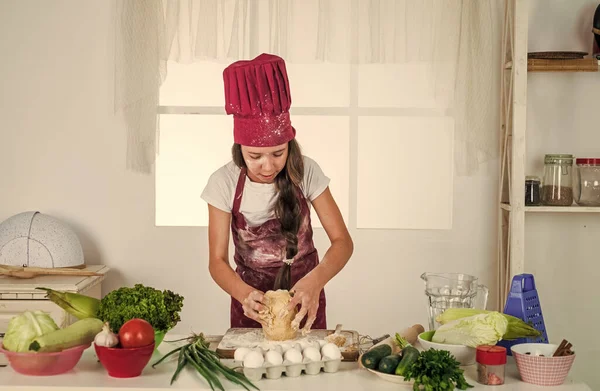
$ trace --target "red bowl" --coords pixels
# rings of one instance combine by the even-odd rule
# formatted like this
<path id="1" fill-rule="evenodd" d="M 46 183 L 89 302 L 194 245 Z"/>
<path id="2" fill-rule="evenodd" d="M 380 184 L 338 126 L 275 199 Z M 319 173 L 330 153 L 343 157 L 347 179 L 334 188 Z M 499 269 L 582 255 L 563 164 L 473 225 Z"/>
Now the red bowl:
<path id="1" fill-rule="evenodd" d="M 103 366 L 107 371 L 109 376 L 119 378 L 127 378 L 139 376 L 150 360 L 154 350 L 155 343 L 141 347 L 135 348 L 111 348 L 99 346 L 94 343 L 94 347 L 99 360 Z"/>

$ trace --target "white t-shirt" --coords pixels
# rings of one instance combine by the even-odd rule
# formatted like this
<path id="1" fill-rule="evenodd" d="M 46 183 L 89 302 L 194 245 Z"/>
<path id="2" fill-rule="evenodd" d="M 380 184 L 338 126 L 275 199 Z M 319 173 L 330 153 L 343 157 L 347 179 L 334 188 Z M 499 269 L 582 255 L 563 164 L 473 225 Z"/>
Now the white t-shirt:
<path id="1" fill-rule="evenodd" d="M 249 226 L 257 226 L 274 217 L 272 206 L 276 199 L 275 187 L 274 183 L 266 184 L 253 182 L 246 177 L 240 209 Z M 214 172 L 210 177 L 206 186 L 201 194 L 201 198 L 211 205 L 226 212 L 232 213 L 235 191 L 241 169 L 232 161 Z M 303 156 L 304 168 L 304 179 L 301 187 L 304 197 L 311 202 L 315 199 L 328 187 L 330 180 L 323 172 L 318 164 L 310 158 Z"/>

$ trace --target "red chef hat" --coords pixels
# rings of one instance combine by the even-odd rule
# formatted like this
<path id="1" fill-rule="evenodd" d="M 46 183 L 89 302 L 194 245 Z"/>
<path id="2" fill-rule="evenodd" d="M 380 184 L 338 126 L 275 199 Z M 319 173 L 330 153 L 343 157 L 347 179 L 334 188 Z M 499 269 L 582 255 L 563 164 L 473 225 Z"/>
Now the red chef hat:
<path id="1" fill-rule="evenodd" d="M 244 60 L 235 62 L 228 66 L 223 72 L 225 92 L 225 107 L 227 114 L 232 114 L 234 118 L 234 142 L 246 146 L 266 147 L 280 145 L 292 140 L 295 136 L 296 131 L 291 124 L 289 113 L 291 98 L 287 73 L 284 60 L 277 56 L 269 54 L 262 54 L 251 60 Z"/>

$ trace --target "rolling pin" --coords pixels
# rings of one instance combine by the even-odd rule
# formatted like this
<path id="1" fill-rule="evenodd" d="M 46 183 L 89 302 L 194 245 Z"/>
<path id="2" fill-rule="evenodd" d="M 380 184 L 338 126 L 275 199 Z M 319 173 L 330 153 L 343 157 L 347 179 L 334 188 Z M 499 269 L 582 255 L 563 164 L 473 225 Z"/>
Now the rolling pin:
<path id="1" fill-rule="evenodd" d="M 400 336 L 401 336 L 405 339 L 412 345 L 416 343 L 417 342 L 417 338 L 419 334 L 424 332 L 425 330 L 423 326 L 419 324 L 416 324 L 399 332 Z"/>

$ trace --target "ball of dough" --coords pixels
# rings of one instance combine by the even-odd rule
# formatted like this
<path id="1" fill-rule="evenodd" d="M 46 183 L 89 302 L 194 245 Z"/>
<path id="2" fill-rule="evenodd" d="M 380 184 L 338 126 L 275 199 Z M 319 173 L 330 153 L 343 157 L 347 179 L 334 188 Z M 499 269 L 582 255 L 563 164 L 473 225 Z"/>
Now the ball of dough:
<path id="1" fill-rule="evenodd" d="M 263 305 L 267 308 L 259 313 L 264 321 L 263 328 L 264 335 L 267 340 L 278 340 L 276 341 L 290 340 L 296 338 L 297 332 L 297 328 L 293 328 L 291 323 L 297 313 L 296 308 L 289 312 L 286 308 L 291 300 L 291 296 L 288 290 L 278 290 L 276 291 L 267 291 L 264 295 Z"/>

